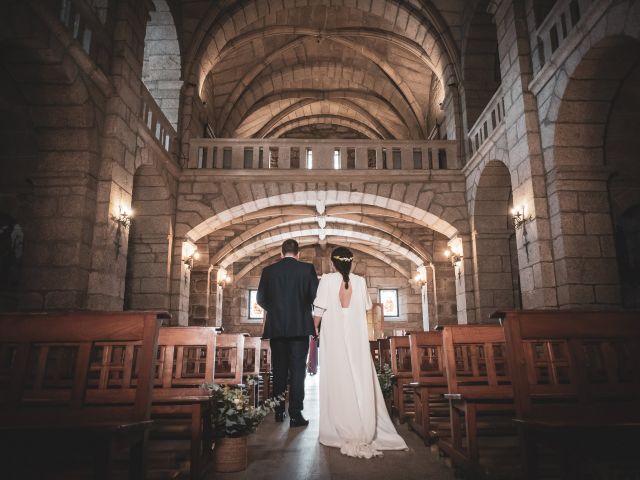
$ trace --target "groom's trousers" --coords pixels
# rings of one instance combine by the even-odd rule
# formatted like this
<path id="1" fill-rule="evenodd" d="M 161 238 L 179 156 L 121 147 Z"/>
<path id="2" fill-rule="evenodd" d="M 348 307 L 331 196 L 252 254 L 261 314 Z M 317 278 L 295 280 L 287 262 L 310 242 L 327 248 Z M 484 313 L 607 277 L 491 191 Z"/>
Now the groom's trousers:
<path id="1" fill-rule="evenodd" d="M 270 339 L 272 365 L 273 373 L 273 395 L 277 396 L 285 392 L 288 383 L 290 387 L 289 392 L 289 406 L 288 411 L 291 416 L 297 416 L 303 409 L 304 393 L 304 382 L 306 374 L 306 362 L 309 346 L 309 336 L 302 337 L 282 337 Z M 284 404 L 283 404 L 277 411 L 284 411 Z"/>

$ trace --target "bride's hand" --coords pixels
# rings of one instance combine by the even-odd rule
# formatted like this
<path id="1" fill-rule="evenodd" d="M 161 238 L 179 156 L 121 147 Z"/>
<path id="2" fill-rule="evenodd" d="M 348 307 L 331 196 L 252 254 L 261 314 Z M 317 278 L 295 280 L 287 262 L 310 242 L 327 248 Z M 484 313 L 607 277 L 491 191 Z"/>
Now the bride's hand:
<path id="1" fill-rule="evenodd" d="M 315 336 L 316 338 L 319 337 L 319 330 L 318 326 L 313 327 L 315 328 Z"/>

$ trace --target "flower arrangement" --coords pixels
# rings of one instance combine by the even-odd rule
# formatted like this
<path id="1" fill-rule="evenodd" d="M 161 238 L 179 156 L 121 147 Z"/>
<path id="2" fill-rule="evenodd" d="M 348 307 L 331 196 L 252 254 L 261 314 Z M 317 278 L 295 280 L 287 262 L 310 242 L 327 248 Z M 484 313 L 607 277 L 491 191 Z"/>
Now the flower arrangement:
<path id="1" fill-rule="evenodd" d="M 267 399 L 258 407 L 251 406 L 247 388 L 251 388 L 259 381 L 254 377 L 249 377 L 244 386 L 209 384 L 205 385 L 212 393 L 211 403 L 212 407 L 211 420 L 215 435 L 219 437 L 229 437 L 234 438 L 246 436 L 255 431 L 262 420 L 284 400 L 284 395 Z"/>
<path id="2" fill-rule="evenodd" d="M 384 397 L 387 398 L 391 397 L 393 387 L 392 382 L 392 377 L 393 375 L 391 367 L 387 362 L 380 367 L 376 366 L 377 375 L 381 388 Z"/>

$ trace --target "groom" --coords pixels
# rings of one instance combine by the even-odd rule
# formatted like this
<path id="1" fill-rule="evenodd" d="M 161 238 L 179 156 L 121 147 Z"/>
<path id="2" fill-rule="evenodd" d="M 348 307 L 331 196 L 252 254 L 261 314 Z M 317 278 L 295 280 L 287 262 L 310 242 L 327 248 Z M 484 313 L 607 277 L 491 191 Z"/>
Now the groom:
<path id="1" fill-rule="evenodd" d="M 294 239 L 283 241 L 280 261 L 263 269 L 257 293 L 257 303 L 266 311 L 263 338 L 270 340 L 273 374 L 273 395 L 277 396 L 284 393 L 289 382 L 289 411 L 291 427 L 307 426 L 309 422 L 302 416 L 306 362 L 309 346 L 309 336 L 314 334 L 314 325 L 311 312 L 318 284 L 317 274 L 313 265 L 299 261 L 299 245 Z M 285 406 L 283 402 L 275 411 L 276 421 L 282 422 L 286 416 L 284 412 Z"/>

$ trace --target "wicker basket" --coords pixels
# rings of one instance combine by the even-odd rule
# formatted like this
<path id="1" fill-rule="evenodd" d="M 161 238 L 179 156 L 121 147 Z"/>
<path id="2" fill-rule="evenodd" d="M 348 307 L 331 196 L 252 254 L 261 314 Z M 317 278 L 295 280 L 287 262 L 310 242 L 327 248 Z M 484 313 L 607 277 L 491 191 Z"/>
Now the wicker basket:
<path id="1" fill-rule="evenodd" d="M 220 438 L 216 440 L 214 451 L 214 458 L 215 470 L 222 473 L 243 471 L 247 468 L 248 460 L 247 436 L 235 438 Z"/>

